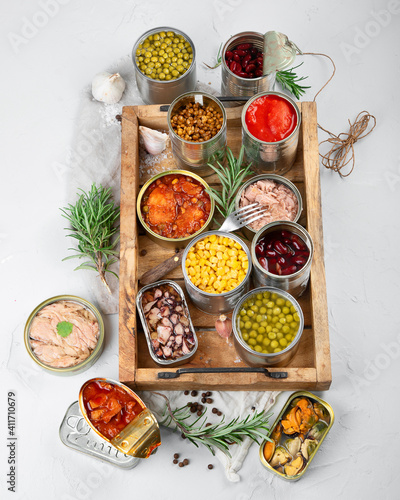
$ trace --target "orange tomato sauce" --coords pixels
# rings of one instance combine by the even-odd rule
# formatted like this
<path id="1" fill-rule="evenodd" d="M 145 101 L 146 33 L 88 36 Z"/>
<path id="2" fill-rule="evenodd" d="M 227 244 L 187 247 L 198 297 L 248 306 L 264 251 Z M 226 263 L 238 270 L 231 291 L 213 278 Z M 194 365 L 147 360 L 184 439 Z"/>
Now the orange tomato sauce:
<path id="1" fill-rule="evenodd" d="M 181 174 L 170 174 L 158 179 L 152 183 L 146 190 L 141 201 L 141 212 L 143 220 L 152 231 L 161 236 L 174 239 L 188 237 L 200 230 L 209 218 L 211 207 L 211 201 L 202 184 L 194 178 Z"/>

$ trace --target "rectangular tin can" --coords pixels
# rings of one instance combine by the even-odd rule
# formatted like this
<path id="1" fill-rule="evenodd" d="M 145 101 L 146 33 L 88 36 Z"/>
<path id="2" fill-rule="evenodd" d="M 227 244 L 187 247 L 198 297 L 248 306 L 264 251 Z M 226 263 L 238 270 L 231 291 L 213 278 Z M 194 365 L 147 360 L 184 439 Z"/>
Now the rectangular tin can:
<path id="1" fill-rule="evenodd" d="M 184 294 L 182 288 L 172 280 L 163 280 L 148 285 L 142 288 L 137 295 L 136 304 L 138 312 L 143 328 L 150 355 L 155 363 L 161 366 L 177 366 L 189 362 L 196 353 L 198 346 L 198 341 Z M 182 304 L 184 309 L 184 312 L 189 322 L 189 327 L 193 333 L 195 344 L 191 352 L 175 360 L 163 360 L 158 358 L 153 351 L 150 335 L 142 305 L 142 299 L 143 295 L 146 291 L 162 285 L 169 285 L 178 293 L 182 300 Z"/>
<path id="2" fill-rule="evenodd" d="M 64 445 L 79 452 L 126 470 L 131 469 L 137 466 L 140 460 L 139 458 L 123 454 L 91 429 L 84 418 L 80 410 L 78 400 L 69 406 L 60 426 L 59 433 L 60 439 Z"/>
<path id="3" fill-rule="evenodd" d="M 297 391 L 290 396 L 279 414 L 273 425 L 268 437 L 272 437 L 278 425 L 292 404 L 295 399 L 304 397 L 322 406 L 326 414 L 326 419 L 321 419 L 317 422 L 324 422 L 327 426 L 322 436 L 319 440 L 315 448 L 309 456 L 303 469 L 298 474 L 291 476 L 286 475 L 286 474 L 275 469 L 269 464 L 264 455 L 264 447 L 266 442 L 261 443 L 259 454 L 261 462 L 270 472 L 287 481 L 297 481 L 303 477 L 321 445 L 332 426 L 334 421 L 334 412 L 331 406 L 326 402 L 317 396 L 307 391 Z M 278 444 L 281 445 L 281 437 L 279 437 Z"/>

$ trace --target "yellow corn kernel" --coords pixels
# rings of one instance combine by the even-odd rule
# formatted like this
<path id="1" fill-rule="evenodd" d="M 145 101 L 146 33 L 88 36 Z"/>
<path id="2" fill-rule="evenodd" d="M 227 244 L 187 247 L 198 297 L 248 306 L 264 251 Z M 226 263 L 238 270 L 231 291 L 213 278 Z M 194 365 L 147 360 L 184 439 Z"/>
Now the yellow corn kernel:
<path id="1" fill-rule="evenodd" d="M 201 283 L 201 279 L 197 279 L 194 281 L 194 285 L 197 286 Z"/>
<path id="2" fill-rule="evenodd" d="M 234 248 L 239 249 L 237 250 L 241 250 L 242 249 L 242 245 L 241 247 L 240 243 L 236 242 L 234 244 Z"/>
<path id="3" fill-rule="evenodd" d="M 194 266 L 194 268 L 196 272 L 196 273 L 200 273 L 200 267 L 201 266 L 198 265 Z"/>
<path id="4" fill-rule="evenodd" d="M 216 241 L 217 237 L 217 235 L 213 234 L 214 235 L 210 235 L 209 238 L 210 242 L 213 243 Z"/>
<path id="5" fill-rule="evenodd" d="M 190 251 L 187 256 L 187 259 L 191 260 L 195 259 L 196 256 L 194 252 Z"/>
<path id="6" fill-rule="evenodd" d="M 220 251 L 218 251 L 216 255 L 218 258 L 218 259 L 222 259 L 223 257 L 223 253 Z"/>
<path id="7" fill-rule="evenodd" d="M 211 258 L 210 256 L 210 262 L 213 263 L 217 264 L 218 262 L 218 258 L 216 256 L 212 256 Z"/>
<path id="8" fill-rule="evenodd" d="M 195 252 L 195 248 L 193 245 L 191 248 L 190 246 L 189 252 L 190 252 L 194 253 Z"/>
<path id="9" fill-rule="evenodd" d="M 196 273 L 194 268 L 193 267 L 189 267 L 187 271 L 190 277 L 191 275 L 192 277 L 195 276 Z"/>
<path id="10" fill-rule="evenodd" d="M 220 277 L 224 275 L 224 269 L 218 268 L 216 273 L 218 277 L 219 275 Z"/>
<path id="11" fill-rule="evenodd" d="M 209 259 L 211 255 L 209 251 L 209 250 L 205 250 L 204 253 L 204 257 L 208 259 L 208 257 Z"/>
<path id="12" fill-rule="evenodd" d="M 228 250 L 228 255 L 232 257 L 236 256 L 238 252 L 237 249 L 233 248 Z"/>
<path id="13" fill-rule="evenodd" d="M 210 286 L 214 284 L 212 283 L 214 283 L 216 279 L 215 275 L 211 274 L 213 275 L 210 275 L 209 280 L 209 284 Z"/>
<path id="14" fill-rule="evenodd" d="M 225 275 L 226 274 L 230 272 L 230 271 L 229 267 L 225 265 L 224 268 Z"/>
<path id="15" fill-rule="evenodd" d="M 205 260 L 202 256 L 202 258 L 200 258 L 199 263 L 199 264 L 202 268 L 205 264 Z"/>
<path id="16" fill-rule="evenodd" d="M 174 179 L 173 180 L 171 184 L 173 185 L 177 183 L 178 181 L 178 179 L 176 178 Z"/>
<path id="17" fill-rule="evenodd" d="M 199 241 L 196 245 L 197 249 L 199 250 L 203 250 L 205 248 L 205 244 L 203 240 L 201 241 Z"/>
<path id="18" fill-rule="evenodd" d="M 210 255 L 212 256 L 216 256 L 216 250 L 214 249 L 210 249 Z"/>

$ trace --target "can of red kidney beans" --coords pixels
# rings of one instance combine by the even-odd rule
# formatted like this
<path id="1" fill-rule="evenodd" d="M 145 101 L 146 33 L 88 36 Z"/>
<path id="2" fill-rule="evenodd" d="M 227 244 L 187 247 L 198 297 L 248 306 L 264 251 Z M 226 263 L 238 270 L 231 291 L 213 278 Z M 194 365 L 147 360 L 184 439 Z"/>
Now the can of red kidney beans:
<path id="1" fill-rule="evenodd" d="M 231 37 L 225 44 L 222 51 L 222 61 L 221 66 L 222 70 L 221 95 L 240 97 L 249 97 L 261 92 L 272 90 L 274 86 L 276 72 L 256 78 L 241 78 L 230 70 L 226 62 L 226 52 L 231 51 L 241 44 L 250 43 L 259 51 L 263 52 L 264 42 L 264 35 L 257 32 L 249 31 L 239 33 Z"/>
<path id="2" fill-rule="evenodd" d="M 291 169 L 296 158 L 301 120 L 301 114 L 299 109 L 294 100 L 282 93 L 278 92 L 262 92 L 249 99 L 243 108 L 242 115 L 242 140 L 247 160 L 252 163 L 251 169 L 259 174 L 267 172 L 282 175 Z M 296 115 L 297 122 L 295 128 L 289 136 L 279 141 L 273 142 L 266 142 L 257 138 L 249 132 L 246 122 L 246 114 L 249 107 L 255 100 L 268 95 L 274 95 L 284 99 L 292 106 Z"/>

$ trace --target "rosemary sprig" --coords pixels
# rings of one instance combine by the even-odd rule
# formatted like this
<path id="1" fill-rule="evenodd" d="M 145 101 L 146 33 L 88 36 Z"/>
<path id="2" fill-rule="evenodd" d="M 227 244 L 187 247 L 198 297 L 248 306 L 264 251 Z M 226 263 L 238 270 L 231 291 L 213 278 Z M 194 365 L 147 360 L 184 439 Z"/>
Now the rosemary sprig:
<path id="1" fill-rule="evenodd" d="M 290 69 L 281 71 L 277 71 L 276 75 L 276 79 L 284 89 L 286 89 L 294 95 L 298 99 L 305 93 L 306 89 L 310 89 L 310 86 L 303 86 L 298 84 L 297 82 L 301 82 L 309 77 L 298 77 L 294 70 L 299 67 L 303 64 L 303 62 L 298 65 Z"/>
<path id="2" fill-rule="evenodd" d="M 222 61 L 222 56 L 221 52 L 223 44 L 221 43 L 219 47 L 219 48 L 216 59 L 216 64 L 213 66 L 211 66 L 204 62 L 203 63 L 207 68 L 211 69 L 215 69 L 221 65 Z"/>
<path id="3" fill-rule="evenodd" d="M 106 189 L 102 186 L 97 187 L 94 183 L 87 194 L 83 191 L 75 205 L 70 204 L 66 207 L 61 209 L 63 216 L 70 222 L 71 228 L 64 228 L 72 232 L 67 235 L 77 240 L 77 248 L 68 248 L 78 253 L 62 259 L 63 261 L 75 258 L 84 258 L 88 259 L 74 270 L 84 269 L 98 271 L 101 280 L 111 294 L 111 291 L 105 277 L 106 273 L 110 273 L 118 278 L 117 274 L 110 270 L 110 266 L 117 261 L 118 253 L 115 249 L 119 240 L 118 230 L 120 225 L 114 225 L 119 216 L 120 210 L 113 202 L 110 188 Z"/>
<path id="4" fill-rule="evenodd" d="M 250 415 L 240 421 L 238 417 L 225 424 L 224 423 L 224 416 L 220 423 L 206 426 L 207 420 L 205 416 L 206 410 L 196 420 L 189 424 L 187 420 L 191 415 L 188 406 L 186 406 L 172 410 L 170 403 L 167 397 L 163 394 L 157 392 L 153 393 L 162 396 L 166 401 L 166 411 L 168 414 L 163 421 L 159 422 L 163 425 L 170 426 L 172 422 L 176 425 L 176 428 L 180 430 L 183 436 L 191 442 L 197 447 L 201 444 L 208 448 L 211 453 L 215 456 L 215 447 L 230 457 L 229 445 L 242 443 L 244 438 L 248 437 L 259 444 L 259 440 L 271 440 L 267 435 L 269 431 L 268 422 L 270 415 L 266 415 L 264 411 Z"/>
<path id="5" fill-rule="evenodd" d="M 234 211 L 235 205 L 235 194 L 244 181 L 245 177 L 251 175 L 250 164 L 246 166 L 243 165 L 244 155 L 244 146 L 242 146 L 237 160 L 229 147 L 226 149 L 227 165 L 225 168 L 219 161 L 216 161 L 216 166 L 210 163 L 208 164 L 216 173 L 221 183 L 222 187 L 221 192 L 220 192 L 213 188 L 207 190 L 208 194 L 213 198 L 217 205 L 217 208 L 223 217 L 228 217 L 230 213 Z"/>

